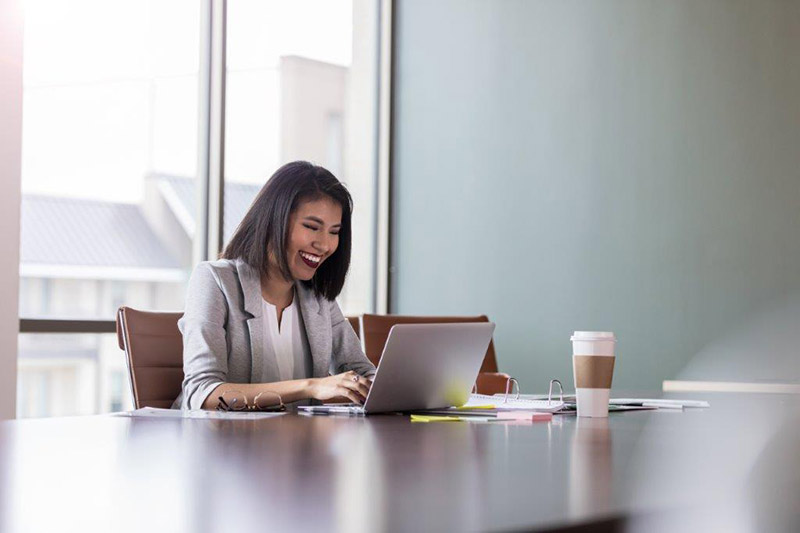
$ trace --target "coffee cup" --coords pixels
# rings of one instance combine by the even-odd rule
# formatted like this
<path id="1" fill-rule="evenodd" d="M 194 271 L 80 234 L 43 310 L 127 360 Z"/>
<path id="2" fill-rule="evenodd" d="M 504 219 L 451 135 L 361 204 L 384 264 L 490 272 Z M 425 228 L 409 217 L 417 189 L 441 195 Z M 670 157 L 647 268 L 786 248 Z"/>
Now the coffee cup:
<path id="1" fill-rule="evenodd" d="M 575 331 L 571 338 L 573 349 L 573 369 L 576 394 L 577 412 L 578 417 L 608 417 L 608 405 L 615 361 L 615 350 L 616 338 L 612 332 Z"/>

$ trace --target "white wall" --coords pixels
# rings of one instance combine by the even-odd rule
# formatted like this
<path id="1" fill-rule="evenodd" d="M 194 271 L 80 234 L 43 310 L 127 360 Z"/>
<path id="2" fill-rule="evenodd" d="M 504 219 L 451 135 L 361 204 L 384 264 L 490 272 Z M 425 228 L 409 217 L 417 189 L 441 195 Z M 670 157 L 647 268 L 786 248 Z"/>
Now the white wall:
<path id="1" fill-rule="evenodd" d="M 14 418 L 15 410 L 18 319 L 19 243 L 22 105 L 22 48 L 23 32 L 21 0 L 0 0 L 0 248 L 3 252 L 0 256 L 0 419 Z"/>

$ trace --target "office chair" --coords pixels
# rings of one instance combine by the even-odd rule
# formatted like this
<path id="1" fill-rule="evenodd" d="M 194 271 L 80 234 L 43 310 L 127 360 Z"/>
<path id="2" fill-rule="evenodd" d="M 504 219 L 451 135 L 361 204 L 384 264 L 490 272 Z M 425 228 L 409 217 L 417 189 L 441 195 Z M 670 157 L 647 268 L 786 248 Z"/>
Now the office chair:
<path id="1" fill-rule="evenodd" d="M 150 407 L 169 408 L 181 392 L 183 377 L 182 336 L 177 326 L 177 322 L 182 316 L 183 312 L 157 312 L 141 311 L 123 306 L 117 311 L 116 328 L 119 346 L 125 353 L 135 408 Z"/>
<path id="2" fill-rule="evenodd" d="M 359 339 L 361 339 L 360 322 L 360 318 L 357 316 L 350 316 L 346 317 L 354 331 Z"/>
<path id="3" fill-rule="evenodd" d="M 361 332 L 362 346 L 369 360 L 377 366 L 384 348 L 391 327 L 397 324 L 455 323 L 488 322 L 488 317 L 484 315 L 470 317 L 466 316 L 414 316 L 363 314 L 361 318 Z M 487 394 L 504 393 L 509 375 L 498 371 L 494 347 L 492 339 L 489 345 L 476 382 L 478 394 Z"/>

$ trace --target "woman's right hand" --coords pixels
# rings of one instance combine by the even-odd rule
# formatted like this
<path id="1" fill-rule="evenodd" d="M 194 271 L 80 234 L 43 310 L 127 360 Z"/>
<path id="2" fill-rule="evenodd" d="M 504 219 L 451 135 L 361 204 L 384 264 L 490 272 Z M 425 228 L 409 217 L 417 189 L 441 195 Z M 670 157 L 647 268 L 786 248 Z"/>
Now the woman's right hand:
<path id="1" fill-rule="evenodd" d="M 328 400 L 343 397 L 357 404 L 363 404 L 369 391 L 371 384 L 370 380 L 352 371 L 347 372 L 323 378 L 316 378 L 312 379 L 309 391 L 310 397 L 319 400 Z"/>

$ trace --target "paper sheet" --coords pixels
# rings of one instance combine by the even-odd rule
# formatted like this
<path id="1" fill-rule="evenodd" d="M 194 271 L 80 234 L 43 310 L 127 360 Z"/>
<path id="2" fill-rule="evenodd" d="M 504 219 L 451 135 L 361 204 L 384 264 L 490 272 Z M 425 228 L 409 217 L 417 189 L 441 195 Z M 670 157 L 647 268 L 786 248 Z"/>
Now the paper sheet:
<path id="1" fill-rule="evenodd" d="M 645 405 L 654 407 L 675 408 L 673 407 L 707 408 L 711 406 L 708 401 L 662 398 L 647 399 L 645 398 L 611 398 L 608 405 Z M 547 400 L 547 394 L 520 394 L 520 400 Z M 564 395 L 563 400 L 568 403 L 575 403 L 576 399 L 574 395 Z M 498 393 L 495 397 L 501 399 L 506 395 Z"/>
<path id="2" fill-rule="evenodd" d="M 152 418 L 206 419 L 241 420 L 253 420 L 269 418 L 285 415 L 285 412 L 259 412 L 255 411 L 241 412 L 233 412 L 202 410 L 182 410 L 146 407 L 136 410 L 122 413 L 118 413 L 117 416 Z"/>

